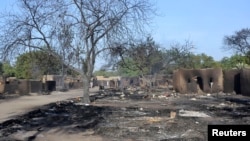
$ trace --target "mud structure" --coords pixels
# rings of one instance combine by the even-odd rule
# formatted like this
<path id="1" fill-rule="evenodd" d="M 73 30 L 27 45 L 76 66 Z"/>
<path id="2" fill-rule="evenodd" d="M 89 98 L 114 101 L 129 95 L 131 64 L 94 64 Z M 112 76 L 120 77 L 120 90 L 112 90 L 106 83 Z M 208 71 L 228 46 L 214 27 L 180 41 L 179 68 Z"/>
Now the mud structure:
<path id="1" fill-rule="evenodd" d="M 141 140 L 164 141 L 202 141 L 207 139 L 207 125 L 212 124 L 250 124 L 250 98 L 237 95 L 228 95 L 224 94 L 214 95 L 203 95 L 181 94 L 173 93 L 164 89 L 159 89 L 149 95 L 149 94 L 142 91 L 126 91 L 122 92 L 110 89 L 100 91 L 98 94 L 91 96 L 92 101 L 91 105 L 87 106 L 82 105 L 77 98 L 50 104 L 23 115 L 4 122 L 0 124 L 0 141 L 13 140 L 33 141 L 48 140 L 52 135 L 54 139 L 59 137 L 58 133 L 62 133 L 70 135 L 77 133 L 85 133 L 89 136 L 96 136 L 101 137 L 105 140 L 111 140 L 115 141 L 126 140 Z M 88 136 L 80 136 L 79 140 L 83 140 Z"/>
<path id="2" fill-rule="evenodd" d="M 173 76 L 174 86 L 176 91 L 184 94 L 185 93 L 203 93 L 201 92 L 210 93 L 215 93 L 223 91 L 223 76 L 222 69 L 218 69 L 208 69 L 192 70 L 182 69 L 175 71 Z"/>
<path id="3" fill-rule="evenodd" d="M 238 70 L 235 69 L 231 70 L 226 70 L 222 71 L 222 69 L 218 68 L 216 69 L 180 69 L 175 71 L 173 77 L 174 84 L 174 89 L 178 92 L 183 94 L 188 93 L 217 93 L 221 92 L 228 93 L 232 93 L 241 94 L 246 96 L 250 96 L 250 69 L 246 69 Z"/>

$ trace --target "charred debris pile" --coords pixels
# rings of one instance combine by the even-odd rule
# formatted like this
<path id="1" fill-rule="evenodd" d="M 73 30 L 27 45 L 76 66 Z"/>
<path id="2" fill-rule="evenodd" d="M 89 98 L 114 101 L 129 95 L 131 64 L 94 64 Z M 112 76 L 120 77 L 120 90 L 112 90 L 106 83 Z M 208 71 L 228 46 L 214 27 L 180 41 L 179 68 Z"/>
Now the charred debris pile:
<path id="1" fill-rule="evenodd" d="M 250 98 L 233 94 L 205 94 L 201 95 L 193 94 L 179 94 L 167 89 L 154 89 L 151 91 L 144 91 L 138 88 L 132 87 L 124 90 L 110 89 L 101 90 L 96 94 L 91 96 L 91 104 L 87 106 L 80 103 L 80 97 L 50 104 L 25 114 L 4 122 L 0 124 L 0 140 L 33 140 L 37 138 L 42 138 L 43 133 L 58 127 L 65 132 L 73 133 L 76 132 L 85 132 L 89 130 L 94 130 L 93 135 L 97 135 L 118 140 L 122 139 L 143 140 L 159 140 L 163 141 L 178 140 L 206 140 L 207 136 L 207 124 L 250 124 Z"/>

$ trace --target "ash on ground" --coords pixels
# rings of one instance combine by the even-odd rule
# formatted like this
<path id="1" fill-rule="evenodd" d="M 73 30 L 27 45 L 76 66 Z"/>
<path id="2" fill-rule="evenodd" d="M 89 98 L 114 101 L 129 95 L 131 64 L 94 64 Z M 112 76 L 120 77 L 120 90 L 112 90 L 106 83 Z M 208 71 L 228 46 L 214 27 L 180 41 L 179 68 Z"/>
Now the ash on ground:
<path id="1" fill-rule="evenodd" d="M 250 98 L 238 95 L 221 93 L 217 94 L 205 94 L 201 95 L 193 94 L 179 94 L 161 89 L 153 92 L 135 91 L 129 91 L 123 92 L 111 89 L 102 91 L 97 94 L 91 96 L 92 103 L 88 106 L 79 103 L 81 98 L 70 99 L 66 101 L 61 101 L 47 105 L 26 114 L 4 122 L 0 124 L 0 141 L 40 140 L 44 138 L 44 134 L 54 128 L 58 128 L 64 132 L 70 133 L 87 132 L 92 135 L 97 135 L 114 141 L 127 140 L 141 140 L 170 141 L 196 141 L 207 140 L 207 125 L 212 124 L 250 124 Z"/>

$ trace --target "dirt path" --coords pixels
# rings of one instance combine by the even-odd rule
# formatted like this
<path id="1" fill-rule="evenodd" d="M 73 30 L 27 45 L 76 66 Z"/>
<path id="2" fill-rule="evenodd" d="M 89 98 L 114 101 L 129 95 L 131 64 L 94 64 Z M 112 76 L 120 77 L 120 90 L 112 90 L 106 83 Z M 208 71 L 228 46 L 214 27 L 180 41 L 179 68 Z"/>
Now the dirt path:
<path id="1" fill-rule="evenodd" d="M 40 95 L 24 96 L 17 98 L 16 98 L 9 100 L 2 100 L 0 104 L 0 123 L 1 123 L 16 116 L 21 115 L 30 111 L 40 106 L 42 106 L 51 103 L 68 99 L 72 98 L 81 97 L 82 95 L 82 89 L 78 89 L 76 90 L 72 90 L 65 92 L 54 92 L 49 95 Z M 90 90 L 92 92 L 96 92 L 97 90 L 98 89 L 94 88 Z"/>

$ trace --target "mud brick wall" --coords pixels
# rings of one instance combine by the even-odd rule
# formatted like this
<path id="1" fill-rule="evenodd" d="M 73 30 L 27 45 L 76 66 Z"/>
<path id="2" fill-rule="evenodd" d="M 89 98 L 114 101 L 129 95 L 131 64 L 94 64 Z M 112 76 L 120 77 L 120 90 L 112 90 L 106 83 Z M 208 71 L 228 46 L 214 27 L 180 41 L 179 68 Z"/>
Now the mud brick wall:
<path id="1" fill-rule="evenodd" d="M 99 86 L 103 86 L 107 87 L 107 81 L 105 80 L 97 80 Z"/>
<path id="2" fill-rule="evenodd" d="M 169 85 L 169 81 L 167 77 L 168 76 L 163 75 L 165 76 L 161 76 L 161 78 L 157 78 L 156 83 L 157 86 L 168 86 Z"/>
<path id="3" fill-rule="evenodd" d="M 139 80 L 139 84 L 141 88 L 142 86 L 144 89 L 147 85 L 148 84 L 144 81 L 143 80 L 141 77 Z"/>
<path id="4" fill-rule="evenodd" d="M 42 81 L 33 81 L 33 80 L 29 82 L 30 84 L 30 93 L 41 93 L 42 91 Z"/>
<path id="5" fill-rule="evenodd" d="M 43 85 L 43 90 L 54 91 L 56 91 L 56 81 L 46 81 L 46 85 L 44 82 Z"/>
<path id="6" fill-rule="evenodd" d="M 124 88 L 129 86 L 129 82 L 130 82 L 129 78 L 125 77 L 122 77 L 120 81 L 120 86 L 118 87 L 123 88 Z"/>
<path id="7" fill-rule="evenodd" d="M 250 69 L 244 69 L 241 71 L 240 78 L 241 92 L 241 94 L 246 96 L 250 96 Z"/>
<path id="8" fill-rule="evenodd" d="M 131 80 L 132 78 L 132 83 L 130 80 L 130 85 L 136 86 L 140 86 L 140 81 L 139 77 L 132 77 Z"/>
<path id="9" fill-rule="evenodd" d="M 107 88 L 115 88 L 117 86 L 118 80 L 97 80 L 98 84 L 98 86 L 103 86 Z"/>
<path id="10" fill-rule="evenodd" d="M 9 82 L 5 82 L 4 87 L 4 93 L 11 94 L 18 94 L 18 83 L 20 82 L 16 81 L 11 81 Z"/>
<path id="11" fill-rule="evenodd" d="M 71 82 L 68 84 L 70 89 L 76 89 L 83 88 L 83 82 Z"/>
<path id="12" fill-rule="evenodd" d="M 184 79 L 183 83 L 184 81 L 184 85 L 186 85 L 186 89 L 185 93 L 197 93 L 198 91 L 197 87 L 196 76 L 200 76 L 200 74 L 201 76 L 200 71 L 196 70 L 182 70 L 181 74 L 182 72 Z"/>
<path id="13" fill-rule="evenodd" d="M 216 69 L 206 69 L 202 70 L 205 71 L 204 76 L 203 74 L 204 89 L 203 91 L 207 93 L 211 92 L 213 93 L 222 92 L 223 90 L 223 73 L 222 69 L 218 68 L 214 68 Z M 211 82 L 213 82 L 213 84 L 211 88 L 211 86 Z M 212 89 L 212 92 L 211 90 Z"/>
<path id="14" fill-rule="evenodd" d="M 196 70 L 186 69 L 181 69 L 179 70 L 174 72 L 173 79 L 173 85 L 176 91 L 182 93 L 197 93 L 198 91 L 197 87 L 196 76 L 200 76 L 201 75 L 200 71 Z"/>
<path id="15" fill-rule="evenodd" d="M 29 94 L 30 87 L 29 82 L 28 80 L 18 80 L 18 91 L 19 95 L 25 95 Z"/>
<path id="16" fill-rule="evenodd" d="M 175 71 L 174 70 L 173 80 L 173 84 L 174 88 L 177 92 L 184 93 L 197 93 L 201 91 L 204 92 L 208 93 L 213 92 L 211 93 L 223 91 L 223 76 L 222 69 L 218 68 L 219 69 L 182 69 Z M 211 86 L 211 82 L 213 82 L 212 88 Z"/>
<path id="17" fill-rule="evenodd" d="M 5 85 L 4 83 L 6 83 L 4 81 L 0 81 L 0 94 L 4 93 L 4 89 Z"/>
<path id="18" fill-rule="evenodd" d="M 21 95 L 25 95 L 31 93 L 41 93 L 42 91 L 42 81 L 28 80 L 20 80 L 22 79 L 18 80 L 18 83 L 17 90 L 20 96 Z"/>
<path id="19" fill-rule="evenodd" d="M 40 81 L 36 81 L 30 80 L 32 81 L 27 80 L 23 80 L 21 79 L 19 80 L 18 80 L 7 82 L 4 84 L 4 93 L 13 94 L 25 95 L 31 93 L 40 93 L 42 90 L 42 82 Z"/>
<path id="20" fill-rule="evenodd" d="M 93 80 L 93 87 L 98 86 L 98 81 L 95 77 Z"/>
<path id="21" fill-rule="evenodd" d="M 51 91 L 55 91 L 56 89 L 56 81 L 47 81 L 48 90 Z"/>
<path id="22" fill-rule="evenodd" d="M 180 92 L 181 92 L 180 83 L 180 78 L 183 78 L 179 75 L 181 75 L 179 71 L 180 70 L 174 70 L 173 73 L 173 86 L 175 91 Z"/>
<path id="23" fill-rule="evenodd" d="M 223 92 L 228 93 L 237 92 L 235 93 L 240 94 L 241 92 L 240 76 L 241 71 L 236 69 L 232 69 L 234 70 L 225 70 L 223 71 L 223 75 L 224 83 L 223 81 L 224 88 Z"/>
<path id="24" fill-rule="evenodd" d="M 179 70 L 175 70 L 173 74 L 173 86 L 176 92 L 185 93 L 187 93 L 187 85 L 186 85 L 188 82 L 188 80 L 184 80 L 183 71 L 186 71 L 181 69 Z"/>
<path id="25" fill-rule="evenodd" d="M 109 83 L 110 88 L 115 88 L 116 84 L 117 83 L 113 80 L 110 80 Z"/>

